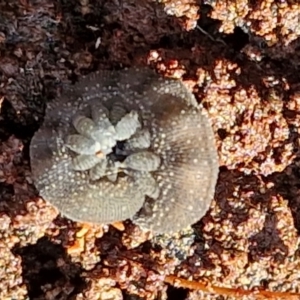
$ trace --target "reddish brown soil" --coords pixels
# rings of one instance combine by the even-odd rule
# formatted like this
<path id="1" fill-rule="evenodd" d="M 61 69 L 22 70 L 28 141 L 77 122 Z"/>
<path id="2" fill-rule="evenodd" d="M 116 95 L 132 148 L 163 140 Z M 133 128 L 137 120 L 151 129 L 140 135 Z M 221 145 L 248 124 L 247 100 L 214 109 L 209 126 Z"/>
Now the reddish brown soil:
<path id="1" fill-rule="evenodd" d="M 164 275 L 169 274 L 196 280 L 203 280 L 217 286 L 248 289 L 255 287 L 266 290 L 299 292 L 300 278 L 299 232 L 300 228 L 300 154 L 299 150 L 300 94 L 300 5 L 295 1 L 262 0 L 258 1 L 238 0 L 226 1 L 166 0 L 162 1 L 140 0 L 67 0 L 54 1 L 46 0 L 9 0 L 0 2 L 0 136 L 0 299 L 178 299 L 228 299 L 198 292 L 178 289 L 164 283 Z M 141 232 L 128 222 L 118 226 L 91 227 L 84 235 L 80 231 L 81 225 L 64 218 L 51 206 L 38 197 L 31 178 L 28 149 L 31 138 L 42 122 L 46 103 L 59 95 L 65 84 L 76 82 L 80 76 L 101 69 L 120 69 L 124 67 L 147 65 L 165 76 L 181 79 L 190 88 L 209 113 L 216 137 L 220 160 L 220 173 L 215 196 L 209 211 L 184 237 L 166 237 L 159 248 L 149 240 L 149 234 Z M 190 246 L 190 238 L 196 236 L 194 243 Z M 181 252 L 191 254 L 187 259 Z"/>

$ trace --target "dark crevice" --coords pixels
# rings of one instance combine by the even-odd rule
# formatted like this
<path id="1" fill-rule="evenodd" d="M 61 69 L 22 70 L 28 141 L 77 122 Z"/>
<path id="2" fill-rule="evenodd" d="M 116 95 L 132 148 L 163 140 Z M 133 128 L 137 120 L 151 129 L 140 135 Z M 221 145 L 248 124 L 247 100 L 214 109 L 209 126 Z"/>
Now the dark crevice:
<path id="1" fill-rule="evenodd" d="M 233 48 L 234 50 L 238 52 L 242 50 L 248 43 L 249 41 L 249 37 L 241 28 L 237 27 L 236 27 L 233 34 L 230 34 L 224 37 L 224 41 L 228 44 L 228 46 Z"/>
<path id="2" fill-rule="evenodd" d="M 169 285 L 167 289 L 167 299 L 170 300 L 184 300 L 186 299 L 188 294 L 188 290 L 186 289 L 180 288 L 176 288 L 172 286 Z"/>
<path id="3" fill-rule="evenodd" d="M 43 236 L 36 244 L 23 247 L 15 247 L 12 252 L 16 255 L 21 256 L 22 262 L 22 273 L 23 279 L 28 291 L 28 295 L 31 300 L 40 299 L 46 299 L 46 294 L 49 296 L 53 291 L 53 300 L 75 299 L 75 296 L 86 288 L 85 280 L 80 276 L 82 269 L 79 265 L 72 262 L 61 245 L 56 245 L 47 238 Z"/>
<path id="4" fill-rule="evenodd" d="M 28 140 L 32 136 L 34 131 L 37 130 L 38 126 L 37 122 L 33 119 L 31 115 L 22 115 L 18 114 L 12 105 L 8 100 L 4 99 L 1 106 L 0 123 L 0 141 L 6 140 L 9 136 L 14 135 L 18 138 Z"/>

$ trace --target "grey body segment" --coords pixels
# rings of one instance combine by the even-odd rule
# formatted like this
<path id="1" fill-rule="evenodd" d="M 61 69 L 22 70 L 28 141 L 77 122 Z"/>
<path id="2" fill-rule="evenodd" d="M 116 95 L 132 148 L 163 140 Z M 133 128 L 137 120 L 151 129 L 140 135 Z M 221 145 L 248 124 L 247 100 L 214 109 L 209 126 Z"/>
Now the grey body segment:
<path id="1" fill-rule="evenodd" d="M 75 157 L 74 157 L 72 161 L 74 170 L 79 171 L 85 171 L 90 169 L 94 167 L 103 160 L 106 161 L 106 159 L 102 157 L 94 155 L 79 155 Z"/>
<path id="2" fill-rule="evenodd" d="M 115 127 L 117 139 L 121 141 L 128 139 L 141 127 L 141 125 L 139 121 L 139 116 L 137 112 L 136 111 L 132 111 L 127 114 L 121 118 L 121 120 L 117 123 Z"/>
<path id="3" fill-rule="evenodd" d="M 144 151 L 140 152 L 134 153 L 128 156 L 127 157 L 124 161 L 123 166 L 125 168 L 129 168 L 134 170 L 143 171 L 147 172 L 156 171 L 159 167 L 161 160 L 159 156 L 149 151 Z"/>
<path id="4" fill-rule="evenodd" d="M 106 173 L 107 163 L 107 159 L 103 159 L 93 167 L 90 169 L 89 174 L 91 180 L 95 180 L 94 181 L 104 177 Z"/>
<path id="5" fill-rule="evenodd" d="M 136 150 L 145 149 L 149 148 L 151 144 L 151 140 L 150 133 L 147 129 L 141 129 L 143 130 L 139 130 L 124 143 L 124 153 L 126 150 L 129 154 L 131 150 L 132 151 Z"/>
<path id="6" fill-rule="evenodd" d="M 92 133 L 96 130 L 96 126 L 95 122 L 91 119 L 81 115 L 78 115 L 73 118 L 73 125 L 76 130 L 79 134 L 84 136 L 88 138 L 92 138 Z"/>
<path id="7" fill-rule="evenodd" d="M 67 147 L 78 154 L 93 155 L 99 151 L 100 151 L 101 147 L 101 145 L 97 142 L 84 136 L 78 134 L 75 134 L 67 136 L 66 143 Z"/>
<path id="8" fill-rule="evenodd" d="M 107 154 L 111 152 L 111 150 L 116 144 L 116 132 L 114 127 L 109 118 L 109 110 L 104 106 L 100 103 L 96 103 L 91 108 L 91 112 L 92 118 L 96 125 L 96 130 L 94 130 L 91 134 L 92 138 L 100 143 L 102 148 L 102 151 Z"/>
<path id="9" fill-rule="evenodd" d="M 156 200 L 158 198 L 160 191 L 159 187 L 156 181 L 153 177 L 152 175 L 147 172 L 136 172 L 129 174 L 133 177 L 138 189 L 139 190 L 143 193 L 151 198 Z"/>
<path id="10" fill-rule="evenodd" d="M 111 126 L 111 123 L 109 119 L 109 110 L 99 101 L 95 102 L 94 100 L 92 107 L 91 108 L 91 117 L 98 127 L 103 128 L 104 130 Z"/>
<path id="11" fill-rule="evenodd" d="M 124 105 L 125 104 L 119 103 L 121 102 L 118 102 L 114 103 L 110 111 L 110 120 L 113 125 L 116 125 L 127 113 L 126 109 Z"/>

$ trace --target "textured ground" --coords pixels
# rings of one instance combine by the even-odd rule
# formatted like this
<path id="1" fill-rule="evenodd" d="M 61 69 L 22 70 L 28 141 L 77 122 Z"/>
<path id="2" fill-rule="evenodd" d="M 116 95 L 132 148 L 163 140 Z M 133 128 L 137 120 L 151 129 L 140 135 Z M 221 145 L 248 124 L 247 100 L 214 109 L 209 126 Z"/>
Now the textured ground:
<path id="1" fill-rule="evenodd" d="M 183 278 L 203 280 L 216 286 L 247 289 L 255 287 L 266 290 L 299 292 L 300 276 L 299 234 L 300 226 L 299 166 L 300 162 L 299 142 L 300 76 L 300 5 L 295 1 L 254 1 L 238 0 L 176 1 L 122 0 L 107 1 L 69 0 L 54 1 L 46 0 L 0 1 L 0 225 L 0 299 L 176 299 L 209 299 L 203 292 L 178 289 L 164 283 L 164 274 L 175 274 Z M 129 222 L 116 226 L 94 227 L 85 233 L 81 225 L 60 216 L 55 209 L 38 197 L 31 178 L 28 149 L 31 138 L 42 122 L 46 102 L 60 95 L 63 85 L 76 82 L 81 75 L 100 69 L 120 69 L 124 67 L 148 65 L 165 76 L 181 79 L 207 109 L 215 132 L 220 160 L 220 173 L 214 200 L 208 213 L 191 231 L 183 233 L 181 237 L 158 238 L 159 247 L 149 240 L 148 233 L 142 233 Z M 191 257 L 184 259 L 183 253 L 190 253 Z M 219 299 L 235 299 L 219 295 Z"/>

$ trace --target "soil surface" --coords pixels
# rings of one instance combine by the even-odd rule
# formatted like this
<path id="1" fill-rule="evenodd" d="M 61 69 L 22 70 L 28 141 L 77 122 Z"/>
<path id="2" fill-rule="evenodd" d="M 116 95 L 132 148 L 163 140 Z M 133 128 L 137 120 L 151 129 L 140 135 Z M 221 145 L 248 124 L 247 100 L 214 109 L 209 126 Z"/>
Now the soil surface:
<path id="1" fill-rule="evenodd" d="M 166 274 L 223 287 L 299 293 L 300 279 L 299 233 L 300 229 L 300 153 L 299 149 L 300 117 L 300 3 L 292 0 L 262 0 L 258 1 L 238 0 L 175 0 L 94 0 L 2 0 L 0 4 L 0 257 L 0 299 L 60 299 L 100 299 L 104 300 L 163 299 L 191 300 L 196 299 L 234 299 L 238 298 L 178 288 L 164 281 Z M 40 198 L 32 180 L 29 156 L 29 145 L 34 132 L 42 125 L 46 104 L 61 94 L 64 86 L 76 83 L 81 76 L 99 70 L 117 70 L 134 66 L 147 66 L 164 76 L 182 80 L 207 110 L 214 130 L 219 157 L 220 171 L 214 199 L 207 214 L 191 228 L 172 236 L 151 237 L 151 232 L 142 232 L 129 221 L 112 225 L 87 227 L 63 217 L 54 207 Z"/>

